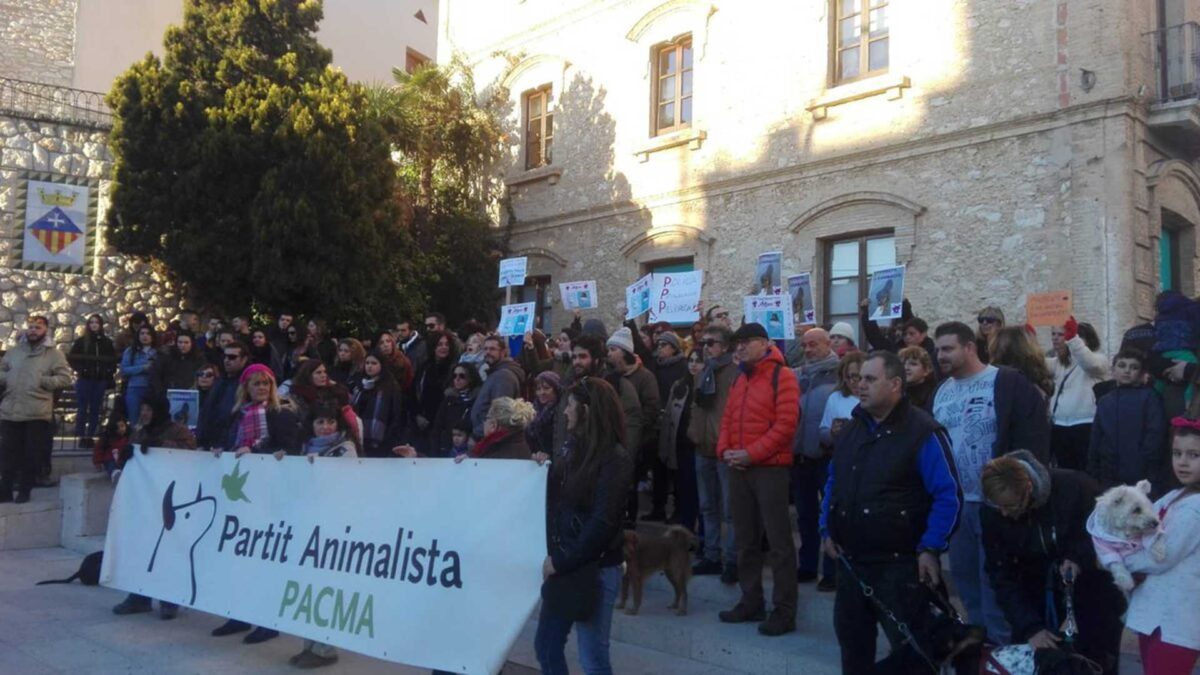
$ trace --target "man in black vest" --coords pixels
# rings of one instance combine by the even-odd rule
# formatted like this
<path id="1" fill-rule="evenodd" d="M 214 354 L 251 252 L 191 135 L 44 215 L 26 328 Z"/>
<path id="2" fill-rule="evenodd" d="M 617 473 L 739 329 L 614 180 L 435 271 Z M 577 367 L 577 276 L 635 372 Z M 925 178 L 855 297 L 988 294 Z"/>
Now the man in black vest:
<path id="1" fill-rule="evenodd" d="M 853 566 L 855 575 L 874 590 L 874 598 L 894 613 L 896 620 L 911 624 L 921 581 L 933 585 L 940 583 L 939 557 L 955 527 L 962 500 L 946 433 L 925 410 L 911 406 L 904 396 L 904 366 L 897 356 L 887 351 L 872 352 L 862 366 L 859 390 L 860 405 L 854 410 L 851 422 L 838 438 L 826 486 L 820 524 L 826 552 L 832 557 L 842 557 Z M 881 623 L 894 649 L 902 643 L 896 622 L 880 613 L 852 575 L 838 573 L 834 617 L 835 629 L 841 649 L 843 674 L 871 673 L 874 666 L 877 625 Z"/>

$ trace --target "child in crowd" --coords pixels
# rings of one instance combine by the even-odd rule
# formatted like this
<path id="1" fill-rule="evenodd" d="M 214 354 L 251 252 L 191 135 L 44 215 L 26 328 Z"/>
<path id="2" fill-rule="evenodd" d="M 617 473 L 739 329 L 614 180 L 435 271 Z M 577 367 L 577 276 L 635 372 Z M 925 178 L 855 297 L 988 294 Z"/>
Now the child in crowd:
<path id="1" fill-rule="evenodd" d="M 469 453 L 470 427 L 469 421 L 464 420 L 453 423 L 451 437 L 452 442 L 451 457 L 456 458 L 462 455 Z"/>
<path id="2" fill-rule="evenodd" d="M 1105 488 L 1120 484 L 1132 485 L 1143 479 L 1150 480 L 1156 490 L 1155 494 L 1162 494 L 1169 479 L 1169 472 L 1164 471 L 1167 425 L 1163 403 L 1158 393 L 1145 383 L 1145 354 L 1130 348 L 1119 351 L 1114 360 L 1113 371 L 1116 387 L 1099 400 L 1091 431 L 1086 471 Z"/>
<path id="3" fill-rule="evenodd" d="M 345 416 L 335 407 L 326 403 L 318 403 L 309 413 L 308 426 L 312 435 L 303 445 L 303 453 L 311 464 L 317 457 L 336 457 L 357 458 L 359 448 L 355 437 Z M 306 638 L 301 652 L 291 657 L 288 663 L 302 669 L 310 669 L 335 664 L 338 660 L 338 653 L 335 647 Z"/>
<path id="4" fill-rule="evenodd" d="M 115 414 L 106 424 L 95 444 L 93 451 L 93 464 L 99 469 L 103 469 L 107 474 L 111 478 L 117 467 L 118 459 L 130 442 L 128 422 L 122 417 Z"/>
<path id="5" fill-rule="evenodd" d="M 1125 558 L 1126 567 L 1137 576 L 1145 574 L 1145 580 L 1134 589 L 1126 618 L 1126 627 L 1137 633 L 1144 671 L 1149 675 L 1190 675 L 1200 655 L 1200 621 L 1196 620 L 1195 600 L 1200 591 L 1200 419 L 1177 417 L 1170 422 L 1173 429 L 1172 466 L 1174 475 L 1182 487 L 1168 493 L 1155 503 L 1166 543 L 1166 555 L 1160 563 L 1147 548 Z"/>
<path id="6" fill-rule="evenodd" d="M 932 411 L 933 397 L 938 385 L 932 361 L 927 350 L 920 346 L 910 346 L 900 350 L 898 355 L 904 365 L 905 375 L 905 393 L 913 406 L 921 408 L 928 412 Z"/>

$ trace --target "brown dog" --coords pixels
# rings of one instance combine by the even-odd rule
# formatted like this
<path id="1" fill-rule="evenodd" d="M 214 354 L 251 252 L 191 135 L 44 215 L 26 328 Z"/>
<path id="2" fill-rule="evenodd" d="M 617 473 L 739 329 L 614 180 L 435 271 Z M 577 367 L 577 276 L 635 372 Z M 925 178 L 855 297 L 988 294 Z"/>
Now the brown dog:
<path id="1" fill-rule="evenodd" d="M 639 537 L 636 531 L 628 530 L 624 531 L 624 554 L 626 566 L 617 608 L 625 608 L 630 585 L 633 585 L 633 605 L 624 611 L 629 615 L 636 615 L 640 609 L 645 581 L 654 573 L 663 571 L 674 588 L 675 598 L 669 608 L 674 610 L 677 615 L 687 614 L 687 586 L 691 577 L 691 551 L 695 544 L 695 536 L 683 526 L 672 525 L 660 536 Z"/>

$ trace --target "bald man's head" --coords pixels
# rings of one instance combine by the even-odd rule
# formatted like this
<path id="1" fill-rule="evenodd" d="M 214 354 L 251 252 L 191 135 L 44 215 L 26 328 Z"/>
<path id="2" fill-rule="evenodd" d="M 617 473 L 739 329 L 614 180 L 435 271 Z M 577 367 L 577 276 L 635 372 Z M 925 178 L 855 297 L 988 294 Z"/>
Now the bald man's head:
<path id="1" fill-rule="evenodd" d="M 827 331 L 821 328 L 813 328 L 804 333 L 801 339 L 806 361 L 811 362 L 819 361 L 827 358 L 832 352 L 830 337 Z"/>

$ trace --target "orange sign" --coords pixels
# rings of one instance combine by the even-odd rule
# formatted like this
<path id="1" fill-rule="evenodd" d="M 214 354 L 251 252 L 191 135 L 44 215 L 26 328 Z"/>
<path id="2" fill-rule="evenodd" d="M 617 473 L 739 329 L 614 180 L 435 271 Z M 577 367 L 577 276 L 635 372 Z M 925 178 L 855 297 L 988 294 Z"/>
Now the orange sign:
<path id="1" fill-rule="evenodd" d="M 1068 290 L 1040 293 L 1030 293 L 1027 298 L 1027 322 L 1033 326 L 1062 326 L 1073 313 L 1073 293 Z"/>

